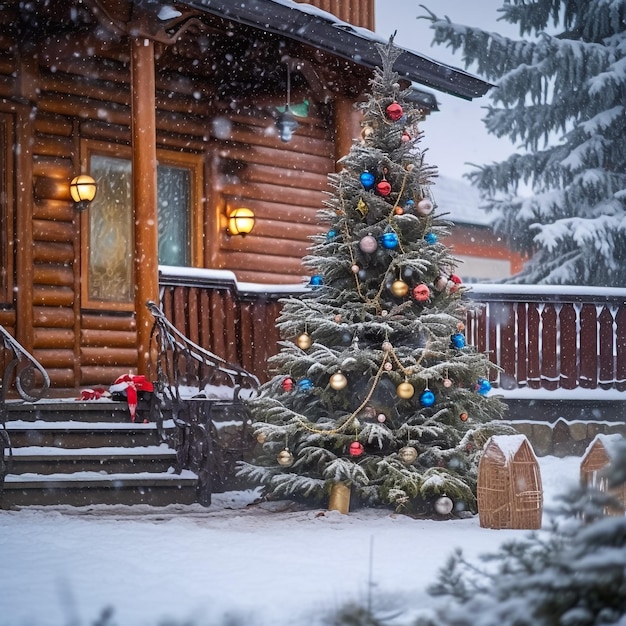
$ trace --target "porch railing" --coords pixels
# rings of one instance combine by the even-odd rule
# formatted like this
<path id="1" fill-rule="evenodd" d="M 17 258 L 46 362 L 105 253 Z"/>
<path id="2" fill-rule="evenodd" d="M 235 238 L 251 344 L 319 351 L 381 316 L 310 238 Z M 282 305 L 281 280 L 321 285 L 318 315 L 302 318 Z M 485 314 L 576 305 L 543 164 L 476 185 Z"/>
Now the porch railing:
<path id="1" fill-rule="evenodd" d="M 587 287 L 531 286 L 487 284 L 470 284 L 467 295 L 475 302 L 484 304 L 478 311 L 468 313 L 466 329 L 467 343 L 489 353 L 491 361 L 502 369 L 492 373 L 492 386 L 502 389 L 537 389 L 550 390 L 599 389 L 626 390 L 626 289 L 611 289 Z M 267 358 L 277 353 L 279 336 L 274 323 L 280 311 L 280 299 L 305 292 L 304 286 L 255 285 L 237 282 L 233 274 L 227 271 L 191 270 L 176 268 L 161 268 L 161 295 L 163 311 L 178 328 L 197 343 L 254 373 L 262 380 L 268 379 Z"/>

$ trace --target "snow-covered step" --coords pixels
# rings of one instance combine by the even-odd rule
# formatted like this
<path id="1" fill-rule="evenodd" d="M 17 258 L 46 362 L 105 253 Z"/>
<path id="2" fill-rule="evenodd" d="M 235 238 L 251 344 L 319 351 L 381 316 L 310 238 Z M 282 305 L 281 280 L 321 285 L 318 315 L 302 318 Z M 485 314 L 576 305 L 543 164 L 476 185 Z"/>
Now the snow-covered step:
<path id="1" fill-rule="evenodd" d="M 190 504 L 196 502 L 197 475 L 184 469 L 179 475 L 172 471 L 166 472 L 111 473 L 85 471 L 70 473 L 36 474 L 37 473 L 10 474 L 6 476 L 3 488 L 2 508 L 35 505 L 62 505 L 81 506 L 95 504 L 146 504 L 161 506 L 174 503 L 179 504 Z"/>
<path id="2" fill-rule="evenodd" d="M 70 473 L 79 468 L 84 471 L 106 471 L 110 473 L 132 470 L 138 472 L 165 472 L 176 463 L 176 452 L 164 443 L 158 446 L 125 447 L 67 448 L 35 446 L 18 447 L 13 450 L 12 472 L 16 474 L 31 473 L 43 474 L 62 473 Z"/>
<path id="3" fill-rule="evenodd" d="M 73 448 L 85 447 L 85 441 L 89 440 L 89 447 L 131 447 L 153 445 L 161 443 L 156 423 L 106 422 L 83 422 L 74 420 L 58 421 L 38 420 L 34 421 L 16 420 L 6 422 L 6 429 L 13 447 L 37 446 Z"/>

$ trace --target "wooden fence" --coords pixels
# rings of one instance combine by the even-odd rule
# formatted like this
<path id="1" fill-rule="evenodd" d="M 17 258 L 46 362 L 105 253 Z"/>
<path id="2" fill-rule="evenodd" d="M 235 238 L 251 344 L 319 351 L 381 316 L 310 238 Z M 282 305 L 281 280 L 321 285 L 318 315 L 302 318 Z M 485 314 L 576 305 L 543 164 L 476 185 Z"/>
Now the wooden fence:
<path id="1" fill-rule="evenodd" d="M 485 304 L 477 311 L 468 313 L 466 332 L 467 343 L 489 353 L 490 359 L 503 370 L 492 373 L 492 386 L 504 389 L 524 388 L 553 390 L 560 389 L 626 389 L 626 289 L 471 284 L 468 295 L 473 301 Z M 281 309 L 280 299 L 301 294 L 306 288 L 297 286 L 238 283 L 231 271 L 160 268 L 161 305 L 169 320 L 193 341 L 228 360 L 240 364 L 264 381 L 268 379 L 267 358 L 278 352 L 279 336 L 274 323 Z"/>

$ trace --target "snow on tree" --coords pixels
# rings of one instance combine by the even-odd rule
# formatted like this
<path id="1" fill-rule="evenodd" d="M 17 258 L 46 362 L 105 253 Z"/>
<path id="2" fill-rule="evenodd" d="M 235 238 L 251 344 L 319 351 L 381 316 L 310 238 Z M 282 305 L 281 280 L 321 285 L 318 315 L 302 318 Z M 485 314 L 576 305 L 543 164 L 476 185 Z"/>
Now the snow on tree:
<path id="1" fill-rule="evenodd" d="M 476 67 L 475 71 L 497 86 L 489 92 L 494 105 L 489 106 L 484 122 L 488 132 L 499 137 L 507 136 L 522 149 L 503 162 L 484 165 L 467 176 L 485 195 L 485 209 L 498 212 L 494 228 L 507 237 L 511 246 L 531 257 L 521 272 L 509 282 L 556 284 L 585 284 L 603 286 L 622 286 L 626 262 L 626 117 L 626 2 L 622 0 L 511 0 L 502 4 L 502 20 L 519 25 L 520 36 L 530 38 L 518 41 L 476 28 L 454 24 L 429 12 L 435 34 L 433 43 L 445 44 L 454 51 L 461 50 L 466 67 Z M 531 187 L 532 194 L 517 195 L 521 184 Z"/>
<path id="2" fill-rule="evenodd" d="M 262 446 L 254 463 L 240 465 L 240 474 L 263 486 L 267 498 L 293 498 L 321 504 L 335 482 L 347 484 L 358 501 L 370 506 L 391 506 L 411 514 L 433 515 L 433 507 L 445 514 L 476 510 L 475 490 L 478 455 L 489 435 L 512 430 L 491 420 L 502 417 L 504 405 L 498 398 L 490 397 L 488 377 L 491 366 L 487 356 L 466 343 L 463 322 L 467 314 L 464 287 L 454 272 L 458 262 L 442 242 L 451 225 L 438 214 L 432 189 L 437 170 L 425 162 L 418 123 L 424 116 L 402 89 L 392 65 L 399 54 L 392 41 L 380 48 L 383 66 L 375 71 L 369 97 L 362 104 L 362 134 L 342 161 L 342 171 L 328 176 L 332 190 L 319 216 L 324 233 L 317 235 L 303 264 L 311 270 L 310 291 L 300 298 L 285 299 L 277 323 L 282 339 L 280 352 L 269 361 L 275 375 L 262 388 L 261 396 L 252 402 L 253 432 Z"/>
<path id="3" fill-rule="evenodd" d="M 499 626 L 504 623 L 519 626 L 626 626 L 626 517 L 605 515 L 604 510 L 611 507 L 610 495 L 589 488 L 574 490 L 562 497 L 562 506 L 548 528 L 503 545 L 496 554 L 483 557 L 484 566 L 466 561 L 460 552 L 455 554 L 440 572 L 438 580 L 430 589 L 430 594 L 446 597 L 445 606 L 432 615 L 418 619 L 414 626 Z M 626 480 L 626 443 L 622 440 L 608 476 L 609 483 L 616 488 Z"/>

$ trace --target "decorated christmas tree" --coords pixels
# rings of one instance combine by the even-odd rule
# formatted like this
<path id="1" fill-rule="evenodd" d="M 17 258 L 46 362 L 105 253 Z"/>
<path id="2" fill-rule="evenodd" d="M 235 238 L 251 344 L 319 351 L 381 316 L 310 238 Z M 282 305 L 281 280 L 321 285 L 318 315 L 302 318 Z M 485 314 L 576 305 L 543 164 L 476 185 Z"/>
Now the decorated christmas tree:
<path id="1" fill-rule="evenodd" d="M 240 474 L 258 484 L 267 498 L 292 498 L 322 505 L 331 492 L 347 491 L 364 506 L 389 506 L 416 515 L 451 515 L 476 510 L 475 490 L 478 454 L 489 435 L 507 430 L 491 421 L 502 416 L 504 405 L 490 394 L 489 359 L 466 342 L 464 322 L 468 304 L 463 297 L 465 289 L 455 272 L 458 262 L 443 242 L 452 224 L 443 220 L 433 192 L 436 169 L 426 164 L 418 124 L 424 115 L 401 87 L 392 66 L 399 53 L 391 41 L 380 49 L 383 65 L 374 72 L 369 99 L 360 105 L 363 111 L 361 137 L 342 160 L 340 173 L 329 175 L 332 192 L 319 216 L 325 232 L 316 237 L 303 263 L 311 272 L 310 289 L 303 297 L 285 299 L 277 324 L 283 339 L 280 352 L 270 360 L 275 374 L 251 405 L 259 451 L 254 462 L 240 464 Z"/>

